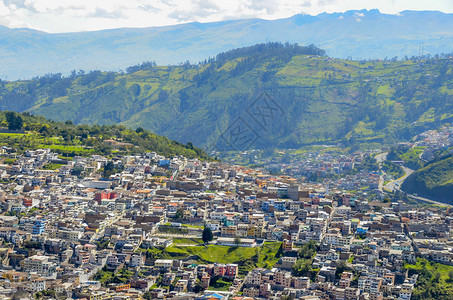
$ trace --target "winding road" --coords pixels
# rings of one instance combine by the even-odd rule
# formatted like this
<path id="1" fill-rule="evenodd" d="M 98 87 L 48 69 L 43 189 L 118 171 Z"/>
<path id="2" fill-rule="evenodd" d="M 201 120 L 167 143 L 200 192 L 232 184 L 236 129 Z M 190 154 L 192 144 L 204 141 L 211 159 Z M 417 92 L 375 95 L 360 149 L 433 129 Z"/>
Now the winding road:
<path id="1" fill-rule="evenodd" d="M 390 182 L 384 186 L 384 179 L 385 173 L 382 168 L 382 163 L 386 160 L 388 152 L 384 152 L 377 155 L 374 157 L 379 164 L 382 174 L 380 177 L 379 186 L 379 190 L 384 192 L 388 192 L 392 193 L 397 190 L 400 190 L 401 185 L 408 176 L 412 174 L 415 171 L 404 166 L 403 165 L 404 172 L 405 170 L 405 175 L 401 177 L 396 180 Z M 415 195 L 411 194 L 405 194 L 410 198 L 416 200 L 434 204 L 442 206 L 453 207 L 453 205 L 448 204 L 441 202 L 436 201 Z"/>
<path id="2" fill-rule="evenodd" d="M 403 166 L 404 172 L 405 170 L 405 175 L 395 180 L 388 183 L 384 188 L 384 189 L 388 191 L 393 192 L 396 190 L 400 190 L 400 187 L 406 178 L 414 172 L 415 171 L 411 169 Z"/>

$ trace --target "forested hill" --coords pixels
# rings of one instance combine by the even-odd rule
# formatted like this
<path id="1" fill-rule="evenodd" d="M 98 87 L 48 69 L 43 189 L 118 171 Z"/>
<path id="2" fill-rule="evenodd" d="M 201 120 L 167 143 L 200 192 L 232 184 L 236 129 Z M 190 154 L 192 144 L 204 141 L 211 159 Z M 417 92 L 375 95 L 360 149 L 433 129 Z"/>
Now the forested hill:
<path id="1" fill-rule="evenodd" d="M 30 149 L 49 148 L 65 157 L 70 157 L 78 155 L 85 156 L 96 154 L 111 156 L 118 154 L 138 154 L 150 151 L 169 157 L 180 155 L 190 158 L 212 159 L 201 149 L 194 147 L 191 143 L 184 145 L 140 128 L 132 131 L 121 125 L 75 125 L 69 121 L 63 123 L 48 120 L 41 116 L 36 116 L 27 112 L 20 114 L 13 112 L 0 112 L 0 145 L 12 147 L 21 152 Z"/>
<path id="2" fill-rule="evenodd" d="M 432 58 L 409 58 L 405 60 L 361 61 L 334 59 L 325 56 L 323 51 L 313 46 L 303 47 L 292 44 L 267 43 L 225 52 L 198 65 L 158 66 L 150 62 L 128 68 L 126 73 L 92 71 L 86 74 L 73 72 L 71 76 L 63 77 L 59 74 L 48 75 L 31 80 L 0 83 L 1 110 L 26 111 L 60 121 L 70 120 L 77 124 L 122 124 L 129 128 L 142 127 L 183 143 L 191 142 L 209 149 L 222 150 L 271 147 L 292 148 L 315 143 L 342 143 L 346 145 L 365 143 L 391 144 L 412 138 L 415 134 L 453 120 L 453 61 L 450 54 Z"/>

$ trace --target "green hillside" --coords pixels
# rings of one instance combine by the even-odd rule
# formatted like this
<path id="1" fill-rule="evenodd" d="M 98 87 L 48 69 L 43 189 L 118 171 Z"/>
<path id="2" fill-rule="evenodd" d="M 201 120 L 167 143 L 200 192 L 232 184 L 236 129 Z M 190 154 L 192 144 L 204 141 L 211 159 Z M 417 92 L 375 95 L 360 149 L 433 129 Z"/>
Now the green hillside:
<path id="1" fill-rule="evenodd" d="M 431 199 L 453 204 L 453 156 L 450 157 L 439 160 L 440 161 L 433 162 L 413 173 L 405 180 L 401 187 L 405 192 L 413 194 L 417 194 L 423 197 L 427 197 Z"/>
<path id="2" fill-rule="evenodd" d="M 267 43 L 222 53 L 198 65 L 158 66 L 148 63 L 128 68 L 126 73 L 119 73 L 95 71 L 85 74 L 79 71 L 64 79 L 61 75 L 49 75 L 25 81 L 0 82 L 0 108 L 4 110 L 26 111 L 60 121 L 70 120 L 77 124 L 122 124 L 129 128 L 142 127 L 183 143 L 192 142 L 205 148 L 222 150 L 271 147 L 292 148 L 313 144 L 341 142 L 345 145 L 360 143 L 392 144 L 398 141 L 409 139 L 419 132 L 453 121 L 453 60 L 446 56 L 430 59 L 359 61 L 332 59 L 325 56 L 323 51 L 313 46 L 305 47 L 287 44 Z M 239 131 L 245 136 L 236 136 Z"/>
<path id="3" fill-rule="evenodd" d="M 191 144 L 184 145 L 140 128 L 133 131 L 121 125 L 75 125 L 69 121 L 64 123 L 47 120 L 43 117 L 33 115 L 29 113 L 0 112 L 0 146 L 7 146 L 12 147 L 21 152 L 29 149 L 48 148 L 64 157 L 85 156 L 96 154 L 111 156 L 119 154 L 136 154 L 151 151 L 170 157 L 181 155 L 192 158 L 210 159 L 203 150 L 195 147 Z M 123 143 L 112 146 L 105 140 L 113 140 L 117 143 Z"/>
<path id="4" fill-rule="evenodd" d="M 420 156 L 423 152 L 425 147 L 411 147 L 407 145 L 399 145 L 397 146 L 392 146 L 389 151 L 387 157 L 387 161 L 404 161 L 404 165 L 414 170 L 417 170 L 424 166 L 424 162 L 420 158 Z"/>

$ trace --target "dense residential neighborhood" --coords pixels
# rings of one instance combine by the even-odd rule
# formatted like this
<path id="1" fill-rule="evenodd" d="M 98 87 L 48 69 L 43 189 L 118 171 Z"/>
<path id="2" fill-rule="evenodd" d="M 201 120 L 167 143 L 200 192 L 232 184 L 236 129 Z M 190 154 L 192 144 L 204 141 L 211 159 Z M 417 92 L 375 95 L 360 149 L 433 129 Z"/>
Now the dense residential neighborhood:
<path id="1" fill-rule="evenodd" d="M 0 173 L 0 300 L 154 300 L 453 300 L 453 1 L 393 0 L 304 1 L 250 0 L 221 1 L 203 0 L 63 1 L 5 0 L 0 3 Z"/>
<path id="2" fill-rule="evenodd" d="M 270 175 L 263 171 L 216 161 L 161 156 L 153 152 L 136 155 L 62 157 L 48 149 L 28 150 L 20 155 L 14 148 L 2 147 L 1 183 L 0 248 L 1 264 L 0 299 L 40 298 L 59 299 L 385 299 L 411 299 L 420 276 L 417 267 L 439 263 L 446 267 L 453 264 L 452 216 L 446 207 L 413 205 L 395 198 L 390 200 L 379 188 L 382 173 L 366 169 L 324 184 L 307 182 L 305 177 L 296 178 L 285 175 Z M 305 172 L 334 169 L 337 174 L 362 163 L 371 155 L 376 155 L 378 151 L 345 157 L 322 155 L 322 161 L 306 163 Z M 429 149 L 442 146 L 439 141 L 441 133 L 421 135 L 420 141 Z"/>

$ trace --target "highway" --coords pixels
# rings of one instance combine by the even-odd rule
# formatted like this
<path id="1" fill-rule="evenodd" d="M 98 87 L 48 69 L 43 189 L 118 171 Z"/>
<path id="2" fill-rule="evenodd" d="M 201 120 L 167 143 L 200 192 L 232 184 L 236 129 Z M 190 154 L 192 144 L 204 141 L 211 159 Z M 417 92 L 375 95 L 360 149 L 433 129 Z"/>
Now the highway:
<path id="1" fill-rule="evenodd" d="M 404 172 L 405 170 L 405 175 L 401 177 L 396 180 L 389 182 L 384 188 L 386 191 L 393 192 L 396 190 L 399 190 L 401 185 L 407 177 L 413 173 L 415 171 L 411 169 L 403 166 Z"/>
<path id="2" fill-rule="evenodd" d="M 416 200 L 430 203 L 435 204 L 440 206 L 453 207 L 453 205 L 452 205 L 445 203 L 436 201 L 421 197 L 411 194 L 407 194 L 408 197 L 413 199 Z"/>
<path id="3" fill-rule="evenodd" d="M 387 185 L 383 186 L 385 173 L 382 168 L 382 163 L 386 158 L 388 153 L 384 152 L 379 154 L 375 157 L 380 166 L 382 173 L 380 177 L 379 186 L 379 190 L 392 193 L 397 190 L 400 190 L 401 185 L 408 176 L 412 174 L 415 171 L 404 166 L 403 165 L 404 172 L 405 170 L 405 175 L 401 177 L 396 180 L 389 182 Z M 441 202 L 436 201 L 415 195 L 411 194 L 405 194 L 410 198 L 416 200 L 434 204 L 442 206 L 453 207 L 453 205 L 448 204 Z"/>
<path id="4" fill-rule="evenodd" d="M 375 156 L 375 158 L 378 164 L 382 174 L 381 175 L 379 181 L 379 185 L 378 189 L 382 192 L 383 191 L 384 177 L 385 173 L 382 168 L 382 162 L 385 161 L 387 156 L 388 152 L 383 152 L 385 153 L 381 153 Z"/>

